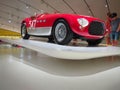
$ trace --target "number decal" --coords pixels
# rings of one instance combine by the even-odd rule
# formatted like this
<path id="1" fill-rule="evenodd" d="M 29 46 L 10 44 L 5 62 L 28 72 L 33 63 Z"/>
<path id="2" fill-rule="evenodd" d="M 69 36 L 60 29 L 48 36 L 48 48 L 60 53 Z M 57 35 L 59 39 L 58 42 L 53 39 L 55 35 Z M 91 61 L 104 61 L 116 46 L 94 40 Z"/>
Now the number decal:
<path id="1" fill-rule="evenodd" d="M 31 20 L 33 21 L 29 21 L 30 27 L 30 29 L 35 29 L 36 25 L 36 20 Z"/>

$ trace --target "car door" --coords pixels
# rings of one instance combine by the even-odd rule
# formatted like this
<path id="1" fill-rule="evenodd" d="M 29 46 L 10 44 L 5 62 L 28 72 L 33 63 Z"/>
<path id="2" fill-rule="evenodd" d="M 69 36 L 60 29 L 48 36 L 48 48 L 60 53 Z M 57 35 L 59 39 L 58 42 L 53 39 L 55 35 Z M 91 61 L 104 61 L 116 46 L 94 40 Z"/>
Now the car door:
<path id="1" fill-rule="evenodd" d="M 29 29 L 28 32 L 30 35 L 36 35 L 36 29 L 37 17 L 35 16 L 31 16 L 29 22 L 30 27 L 27 29 Z"/>
<path id="2" fill-rule="evenodd" d="M 36 34 L 40 36 L 49 36 L 51 33 L 51 28 L 52 27 L 48 26 L 49 21 L 48 23 L 49 18 L 46 18 L 49 16 L 45 14 L 41 14 L 42 15 L 38 15 L 36 18 L 36 20 L 34 24 L 35 26 L 35 30 L 37 33 Z"/>

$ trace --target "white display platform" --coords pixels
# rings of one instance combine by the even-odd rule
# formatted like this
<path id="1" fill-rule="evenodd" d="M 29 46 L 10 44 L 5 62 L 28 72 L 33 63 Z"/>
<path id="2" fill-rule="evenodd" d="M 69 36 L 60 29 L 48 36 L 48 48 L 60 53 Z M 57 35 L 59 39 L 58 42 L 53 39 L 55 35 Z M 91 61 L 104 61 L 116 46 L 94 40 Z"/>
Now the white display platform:
<path id="1" fill-rule="evenodd" d="M 77 47 L 73 46 L 66 46 L 54 44 L 49 43 L 45 42 L 37 41 L 33 40 L 29 40 L 17 39 L 16 40 L 10 39 L 0 39 L 2 40 L 9 43 L 14 44 L 20 45 L 27 48 L 31 49 L 44 54 L 52 57 L 57 58 L 71 60 L 82 60 L 95 58 L 108 56 L 115 55 L 120 55 L 120 47 L 111 47 L 113 46 L 105 47 L 82 47 L 84 46 L 80 47 L 82 46 Z"/>

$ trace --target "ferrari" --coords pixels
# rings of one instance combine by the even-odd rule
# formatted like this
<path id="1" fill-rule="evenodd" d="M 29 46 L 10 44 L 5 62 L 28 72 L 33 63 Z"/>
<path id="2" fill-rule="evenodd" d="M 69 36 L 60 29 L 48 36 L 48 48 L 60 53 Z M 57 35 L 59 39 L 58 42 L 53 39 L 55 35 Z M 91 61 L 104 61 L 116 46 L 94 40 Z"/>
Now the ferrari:
<path id="1" fill-rule="evenodd" d="M 70 14 L 54 13 L 55 14 L 43 13 L 45 14 L 40 14 L 29 17 L 24 19 L 21 23 L 21 35 L 23 39 L 29 39 L 31 35 L 32 36 L 36 36 L 49 38 L 48 39 L 48 41 L 54 43 L 60 44 L 61 45 L 65 45 L 69 44 L 72 39 L 79 39 L 84 40 L 88 42 L 88 45 L 96 45 L 100 44 L 104 37 L 107 31 L 105 26 L 104 21 L 101 20 L 97 18 L 90 16 L 80 15 L 74 14 Z"/>

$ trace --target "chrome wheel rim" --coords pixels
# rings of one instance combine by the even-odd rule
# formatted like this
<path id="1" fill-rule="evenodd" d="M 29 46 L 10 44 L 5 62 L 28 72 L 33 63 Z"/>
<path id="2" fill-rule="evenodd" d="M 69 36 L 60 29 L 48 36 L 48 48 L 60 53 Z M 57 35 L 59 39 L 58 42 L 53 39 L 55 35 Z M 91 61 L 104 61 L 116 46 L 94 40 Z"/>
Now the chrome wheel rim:
<path id="1" fill-rule="evenodd" d="M 58 42 L 59 41 L 60 42 L 64 40 L 66 36 L 67 32 L 67 28 L 66 28 L 65 24 L 61 23 L 58 23 L 55 28 L 55 36 Z"/>
<path id="2" fill-rule="evenodd" d="M 25 24 L 22 28 L 22 32 L 21 33 L 22 37 L 25 37 L 26 33 L 26 28 Z"/>

